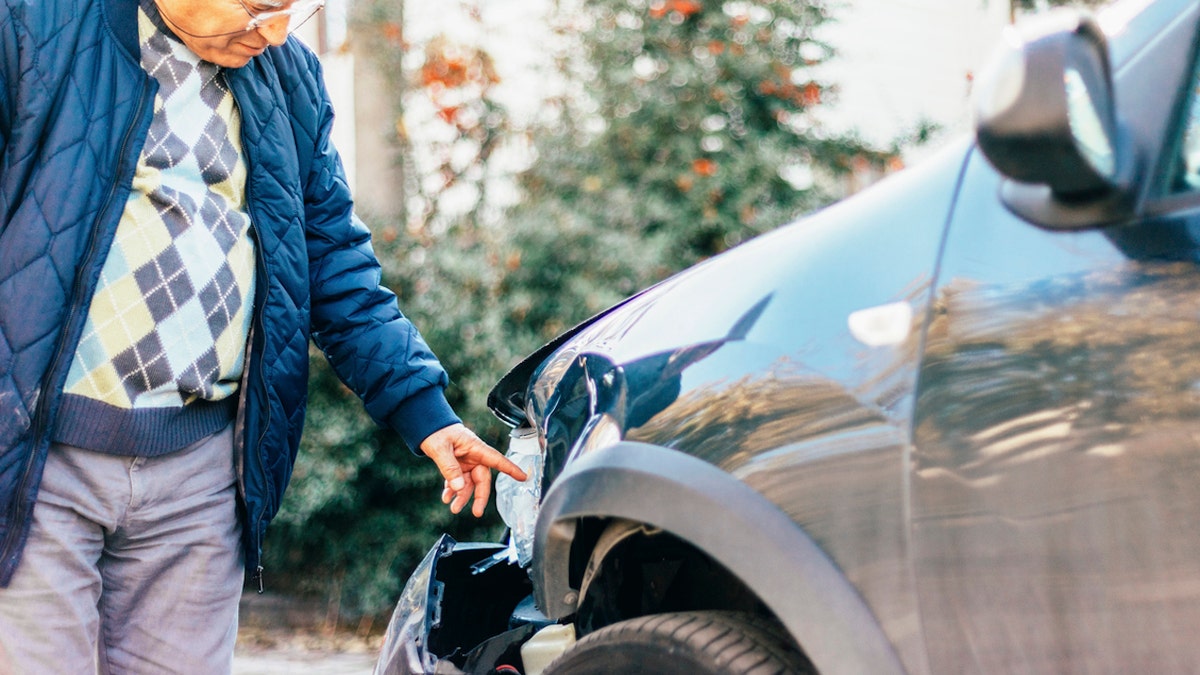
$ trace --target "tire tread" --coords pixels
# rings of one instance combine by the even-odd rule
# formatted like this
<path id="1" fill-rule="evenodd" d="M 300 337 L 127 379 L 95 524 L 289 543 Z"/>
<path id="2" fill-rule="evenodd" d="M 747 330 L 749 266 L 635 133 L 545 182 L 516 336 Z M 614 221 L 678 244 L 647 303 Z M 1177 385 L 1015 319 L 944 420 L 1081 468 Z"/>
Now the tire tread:
<path id="1" fill-rule="evenodd" d="M 613 657 L 619 656 L 633 646 L 649 649 L 658 648 L 681 661 L 679 673 L 695 674 L 698 663 L 706 672 L 724 675 L 812 675 L 816 672 L 806 658 L 792 646 L 790 639 L 774 622 L 748 613 L 717 611 L 695 611 L 651 615 L 625 620 L 603 628 L 581 638 L 576 644 L 547 667 L 544 675 L 585 675 L 589 673 L 603 673 Z M 695 663 L 684 664 L 685 659 Z"/>

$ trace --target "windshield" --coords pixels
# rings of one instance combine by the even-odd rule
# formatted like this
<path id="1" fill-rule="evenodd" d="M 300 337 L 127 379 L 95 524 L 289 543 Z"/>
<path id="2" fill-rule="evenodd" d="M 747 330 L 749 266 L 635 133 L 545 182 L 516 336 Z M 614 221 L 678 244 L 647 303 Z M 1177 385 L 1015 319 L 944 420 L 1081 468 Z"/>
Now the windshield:
<path id="1" fill-rule="evenodd" d="M 1119 69 L 1131 55 L 1139 51 L 1163 31 L 1168 24 L 1180 17 L 1192 3 L 1192 0 L 1119 0 L 1107 6 L 1098 13 L 1098 20 L 1110 43 L 1112 63 L 1115 69 Z"/>
<path id="2" fill-rule="evenodd" d="M 1135 16 L 1139 14 L 1152 4 L 1155 0 L 1121 0 L 1105 7 L 1099 13 L 1100 23 L 1105 33 L 1111 36 L 1121 33 Z"/>

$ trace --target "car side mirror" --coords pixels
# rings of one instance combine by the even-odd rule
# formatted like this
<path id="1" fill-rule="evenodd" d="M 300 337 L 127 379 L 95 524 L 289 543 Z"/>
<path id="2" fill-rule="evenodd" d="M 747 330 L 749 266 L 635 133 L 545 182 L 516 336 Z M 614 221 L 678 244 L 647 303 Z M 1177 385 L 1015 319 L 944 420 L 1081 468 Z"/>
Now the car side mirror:
<path id="1" fill-rule="evenodd" d="M 1059 10 L 1006 30 L 1003 45 L 978 80 L 975 96 L 976 136 L 979 148 L 992 165 L 1008 179 L 1002 189 L 1002 201 L 1017 215 L 1040 226 L 1056 229 L 1076 229 L 1112 224 L 1127 219 L 1132 211 L 1135 159 L 1130 137 L 1117 118 L 1106 38 L 1091 14 L 1076 10 Z"/>

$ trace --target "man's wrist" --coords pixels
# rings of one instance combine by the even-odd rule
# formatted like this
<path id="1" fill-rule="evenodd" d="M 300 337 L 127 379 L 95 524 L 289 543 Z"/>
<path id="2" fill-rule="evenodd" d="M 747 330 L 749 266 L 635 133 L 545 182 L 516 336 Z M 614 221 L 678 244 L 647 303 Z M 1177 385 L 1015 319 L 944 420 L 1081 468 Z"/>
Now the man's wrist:
<path id="1" fill-rule="evenodd" d="M 414 454 L 421 455 L 420 447 L 422 442 L 432 434 L 444 428 L 462 422 L 448 403 L 440 387 L 431 387 L 417 393 L 405 400 L 387 419 L 388 425 L 398 433 Z"/>

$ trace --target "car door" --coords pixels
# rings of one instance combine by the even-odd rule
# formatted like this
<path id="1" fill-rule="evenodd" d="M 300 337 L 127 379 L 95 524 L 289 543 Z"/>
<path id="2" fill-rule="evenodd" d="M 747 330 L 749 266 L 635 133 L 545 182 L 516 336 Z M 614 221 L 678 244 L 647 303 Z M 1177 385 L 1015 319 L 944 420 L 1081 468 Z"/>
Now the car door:
<path id="1" fill-rule="evenodd" d="M 1002 180 L 979 153 L 971 161 L 944 248 L 919 378 L 910 473 L 912 557 L 927 653 L 932 672 L 1198 672 L 1200 661 L 1194 630 L 1200 623 L 1200 281 L 1200 107 L 1196 102 L 1196 2 L 1160 2 L 1160 26 L 1116 66 L 1115 93 L 1142 162 L 1138 219 L 1122 227 L 1065 232 L 1036 228 L 999 205 Z"/>

